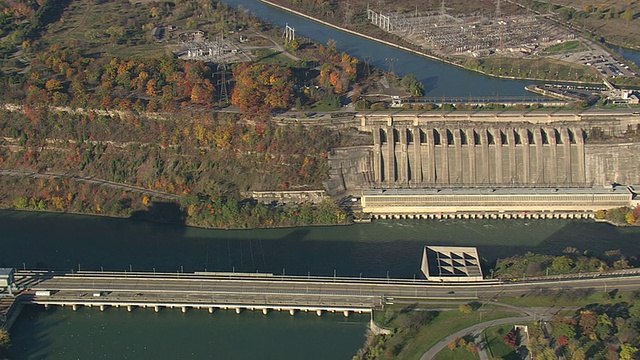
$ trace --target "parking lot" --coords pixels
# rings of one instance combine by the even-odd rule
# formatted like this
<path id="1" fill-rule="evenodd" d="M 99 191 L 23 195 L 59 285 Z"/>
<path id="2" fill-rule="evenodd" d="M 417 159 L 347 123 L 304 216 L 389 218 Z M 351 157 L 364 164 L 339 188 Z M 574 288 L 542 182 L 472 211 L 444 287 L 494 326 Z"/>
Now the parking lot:
<path id="1" fill-rule="evenodd" d="M 600 49 L 577 52 L 572 54 L 553 56 L 565 61 L 568 61 L 594 67 L 604 76 L 614 78 L 620 76 L 638 76 L 628 65 L 623 62 L 618 60 L 608 53 Z"/>

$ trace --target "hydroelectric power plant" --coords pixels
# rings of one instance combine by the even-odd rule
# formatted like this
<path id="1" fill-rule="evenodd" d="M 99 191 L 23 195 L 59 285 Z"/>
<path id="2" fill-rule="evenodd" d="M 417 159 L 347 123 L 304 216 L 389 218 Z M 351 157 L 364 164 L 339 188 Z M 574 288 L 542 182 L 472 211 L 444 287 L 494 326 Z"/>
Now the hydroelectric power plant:
<path id="1" fill-rule="evenodd" d="M 372 132 L 373 145 L 335 150 L 331 158 L 330 189 L 351 192 L 361 191 L 363 212 L 377 216 L 416 215 L 407 217 L 430 218 L 443 213 L 456 213 L 465 218 L 494 213 L 512 212 L 506 218 L 524 217 L 523 212 L 558 212 L 547 217 L 559 218 L 591 217 L 595 211 L 637 204 L 635 184 L 640 184 L 640 164 L 636 155 L 640 147 L 635 137 L 640 121 L 640 116 L 630 111 L 598 112 L 585 113 L 435 113 L 373 113 L 356 115 L 360 131 Z"/>

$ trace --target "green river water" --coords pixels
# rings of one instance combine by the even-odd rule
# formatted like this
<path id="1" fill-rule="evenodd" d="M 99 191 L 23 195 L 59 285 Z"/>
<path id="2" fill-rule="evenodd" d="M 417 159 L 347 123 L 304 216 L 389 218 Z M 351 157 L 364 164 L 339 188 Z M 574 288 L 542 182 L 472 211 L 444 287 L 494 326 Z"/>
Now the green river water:
<path id="1" fill-rule="evenodd" d="M 640 256 L 640 228 L 619 228 L 587 221 L 541 220 L 458 220 L 436 221 L 418 220 L 378 221 L 350 226 L 254 230 L 208 230 L 119 219 L 58 214 L 0 211 L 0 266 L 72 270 L 141 270 L 173 272 L 180 271 L 235 271 L 322 275 L 382 277 L 412 278 L 419 275 L 421 249 L 426 245 L 462 245 L 477 246 L 481 257 L 490 263 L 498 258 L 528 251 L 559 254 L 568 246 L 600 253 L 607 250 L 620 249 L 629 256 Z M 297 314 L 246 312 L 237 315 L 232 312 L 219 311 L 211 315 L 204 311 L 193 310 L 183 314 L 178 310 L 164 310 L 157 314 L 149 309 L 136 309 L 130 313 L 123 309 L 108 309 L 103 314 L 97 309 L 54 309 L 48 310 L 26 307 L 12 329 L 11 358 L 22 359 L 180 359 L 184 358 L 239 359 L 349 359 L 362 344 L 368 315 L 354 315 L 346 320 L 342 315 L 327 314 L 319 318 L 314 314 Z"/>

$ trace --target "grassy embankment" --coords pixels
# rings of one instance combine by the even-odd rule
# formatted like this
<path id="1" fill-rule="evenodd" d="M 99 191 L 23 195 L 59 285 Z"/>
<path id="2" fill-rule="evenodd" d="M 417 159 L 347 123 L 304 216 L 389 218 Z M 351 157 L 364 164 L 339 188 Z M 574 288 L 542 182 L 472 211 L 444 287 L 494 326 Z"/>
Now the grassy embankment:
<path id="1" fill-rule="evenodd" d="M 485 305 L 480 310 L 467 314 L 461 313 L 455 303 L 451 305 L 443 305 L 421 306 L 417 309 L 395 306 L 374 314 L 374 320 L 382 326 L 394 330 L 391 335 L 379 335 L 374 339 L 373 344 L 369 349 L 369 354 L 377 359 L 418 359 L 429 349 L 448 335 L 468 327 L 480 321 L 486 321 L 518 315 L 512 311 L 504 308 L 491 305 Z M 370 359 L 365 355 L 364 359 Z"/>

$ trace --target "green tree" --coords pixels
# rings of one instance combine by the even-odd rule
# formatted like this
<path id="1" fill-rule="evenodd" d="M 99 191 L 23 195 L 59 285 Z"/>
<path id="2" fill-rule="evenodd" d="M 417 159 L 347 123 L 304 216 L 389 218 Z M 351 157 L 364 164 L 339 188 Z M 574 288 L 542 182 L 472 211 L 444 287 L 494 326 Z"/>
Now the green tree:
<path id="1" fill-rule="evenodd" d="M 636 300 L 633 304 L 629 309 L 629 313 L 630 317 L 637 319 L 640 319 L 640 300 Z"/>
<path id="2" fill-rule="evenodd" d="M 28 200 L 26 197 L 22 196 L 14 199 L 13 204 L 13 206 L 17 209 L 23 209 L 27 207 L 28 205 Z"/>
<path id="3" fill-rule="evenodd" d="M 0 349 L 6 349 L 10 344 L 10 337 L 8 331 L 5 329 L 0 329 Z"/>
<path id="4" fill-rule="evenodd" d="M 572 360 L 586 360 L 586 353 L 584 349 L 580 348 L 573 353 Z"/>
<path id="5" fill-rule="evenodd" d="M 623 360 L 633 360 L 639 349 L 628 344 L 621 344 L 620 359 Z"/>
<path id="6" fill-rule="evenodd" d="M 552 263 L 552 269 L 557 272 L 560 273 L 566 273 L 570 271 L 573 267 L 574 265 L 574 261 L 570 258 L 566 256 L 562 256 L 554 259 Z"/>
<path id="7" fill-rule="evenodd" d="M 619 17 L 622 19 L 628 21 L 630 21 L 634 19 L 634 15 L 635 15 L 634 11 L 630 8 L 629 8 Z"/>
<path id="8" fill-rule="evenodd" d="M 633 210 L 629 210 L 625 215 L 625 221 L 629 224 L 635 224 L 637 220 L 636 216 Z"/>

